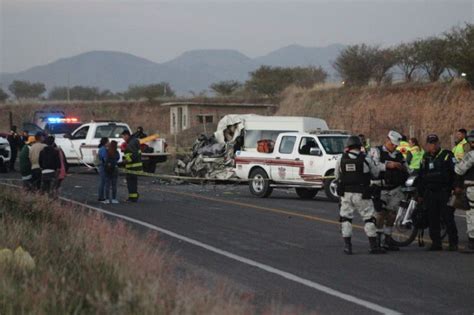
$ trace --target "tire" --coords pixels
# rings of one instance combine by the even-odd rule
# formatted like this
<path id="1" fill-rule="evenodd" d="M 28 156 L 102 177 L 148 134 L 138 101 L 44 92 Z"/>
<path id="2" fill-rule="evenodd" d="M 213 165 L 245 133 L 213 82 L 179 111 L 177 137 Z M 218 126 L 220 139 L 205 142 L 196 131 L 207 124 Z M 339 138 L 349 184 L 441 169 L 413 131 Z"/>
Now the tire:
<path id="1" fill-rule="evenodd" d="M 324 182 L 324 190 L 326 195 L 329 199 L 331 201 L 338 202 L 340 198 L 339 197 L 337 194 L 336 190 L 335 181 L 336 181 L 335 178 L 331 178 L 329 179 L 325 179 Z M 334 171 L 330 171 L 326 176 L 332 176 L 334 175 Z"/>
<path id="2" fill-rule="evenodd" d="M 257 197 L 262 198 L 266 198 L 270 196 L 273 190 L 270 184 L 269 178 L 266 172 L 262 168 L 257 168 L 250 173 L 249 180 L 249 189 L 252 194 Z"/>
<path id="3" fill-rule="evenodd" d="M 392 241 L 395 246 L 401 247 L 405 247 L 409 245 L 415 240 L 417 236 L 419 231 L 416 227 L 413 226 L 409 229 L 405 229 L 403 233 L 402 234 L 398 227 L 394 227 L 393 233 L 392 236 Z M 403 238 L 398 235 L 405 235 L 408 236 Z"/>
<path id="4" fill-rule="evenodd" d="M 306 200 L 310 200 L 314 198 L 317 194 L 318 193 L 318 189 L 300 188 L 295 188 L 297 195 L 302 199 Z"/>

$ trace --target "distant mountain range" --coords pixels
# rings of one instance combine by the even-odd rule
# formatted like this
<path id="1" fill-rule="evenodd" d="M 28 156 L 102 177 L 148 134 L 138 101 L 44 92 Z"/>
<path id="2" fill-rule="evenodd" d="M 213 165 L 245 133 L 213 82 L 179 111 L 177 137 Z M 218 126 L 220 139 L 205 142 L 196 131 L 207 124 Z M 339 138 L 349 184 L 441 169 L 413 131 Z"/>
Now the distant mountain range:
<path id="1" fill-rule="evenodd" d="M 297 45 L 293 45 L 282 48 L 263 56 L 252 59 L 235 50 L 195 50 L 186 52 L 171 61 L 161 63 L 157 63 L 131 54 L 111 51 L 91 51 L 73 57 L 63 58 L 48 64 L 34 67 L 18 73 L 6 73 L 0 74 L 0 86 L 5 88 L 14 80 L 23 80 L 44 82 L 48 90 L 55 86 L 72 86 L 76 85 L 89 86 L 95 86 L 115 92 L 126 90 L 130 85 L 136 85 L 156 83 L 166 80 L 179 95 L 185 95 L 191 91 L 198 92 L 208 89 L 212 83 L 223 80 L 237 80 L 242 82 L 248 79 L 249 73 L 262 65 L 279 66 L 320 66 L 324 69 L 333 77 L 334 71 L 331 64 L 336 58 L 338 54 L 345 46 L 340 44 L 336 44 L 325 47 L 305 47 Z"/>

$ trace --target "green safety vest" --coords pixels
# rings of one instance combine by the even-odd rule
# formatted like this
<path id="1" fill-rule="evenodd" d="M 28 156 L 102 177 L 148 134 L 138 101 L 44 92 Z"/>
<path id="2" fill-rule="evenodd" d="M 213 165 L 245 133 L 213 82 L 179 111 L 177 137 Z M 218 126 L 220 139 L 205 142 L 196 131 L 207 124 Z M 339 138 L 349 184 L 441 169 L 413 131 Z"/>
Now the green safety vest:
<path id="1" fill-rule="evenodd" d="M 420 169 L 421 163 L 425 152 L 417 146 L 413 146 L 415 147 L 411 147 L 409 150 L 412 156 L 409 166 L 410 169 L 416 170 Z"/>
<path id="2" fill-rule="evenodd" d="M 459 161 L 463 159 L 464 155 L 464 148 L 463 146 L 467 143 L 466 139 L 464 139 L 458 143 L 452 150 L 453 153 L 456 159 L 457 160 Z"/>

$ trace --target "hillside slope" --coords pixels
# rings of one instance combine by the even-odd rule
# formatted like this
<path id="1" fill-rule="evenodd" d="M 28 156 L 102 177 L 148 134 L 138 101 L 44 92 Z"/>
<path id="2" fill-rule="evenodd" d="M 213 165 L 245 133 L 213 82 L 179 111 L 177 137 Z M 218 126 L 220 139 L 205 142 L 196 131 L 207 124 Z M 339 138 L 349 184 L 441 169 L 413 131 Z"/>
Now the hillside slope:
<path id="1" fill-rule="evenodd" d="M 363 133 L 378 143 L 382 141 L 389 130 L 396 129 L 410 137 L 410 127 L 412 130 L 411 134 L 423 140 L 428 133 L 435 133 L 439 134 L 445 146 L 450 147 L 453 133 L 458 128 L 474 129 L 474 91 L 468 86 L 462 82 L 446 83 L 411 85 L 396 85 L 387 87 L 345 88 L 321 90 L 305 90 L 292 87 L 286 90 L 283 95 L 278 114 L 283 115 L 296 115 L 326 118 L 331 128 L 350 130 L 354 133 Z"/>
<path id="2" fill-rule="evenodd" d="M 14 80 L 23 80 L 43 82 L 48 90 L 55 86 L 72 86 L 76 85 L 93 86 L 117 92 L 126 90 L 129 85 L 135 85 L 155 83 L 163 81 L 169 82 L 179 95 L 187 95 L 190 90 L 197 92 L 207 89 L 212 83 L 223 80 L 233 80 L 244 81 L 248 79 L 248 74 L 262 65 L 283 66 L 295 66 L 320 65 L 330 73 L 335 71 L 329 64 L 332 59 L 336 58 L 338 52 L 342 45 L 331 45 L 327 47 L 306 47 L 293 45 L 275 51 L 263 56 L 252 59 L 235 50 L 218 49 L 196 50 L 188 51 L 167 62 L 158 63 L 126 53 L 110 51 L 93 51 L 61 59 L 48 64 L 34 67 L 18 73 L 0 73 L 0 86 L 5 88 Z"/>

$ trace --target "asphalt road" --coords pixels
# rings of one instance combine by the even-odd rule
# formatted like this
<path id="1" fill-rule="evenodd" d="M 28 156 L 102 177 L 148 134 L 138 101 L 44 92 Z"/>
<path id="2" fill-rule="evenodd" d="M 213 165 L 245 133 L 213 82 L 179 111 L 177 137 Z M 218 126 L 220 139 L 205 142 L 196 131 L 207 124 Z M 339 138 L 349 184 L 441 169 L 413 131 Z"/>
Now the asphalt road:
<path id="1" fill-rule="evenodd" d="M 398 252 L 385 255 L 368 255 L 368 241 L 360 227 L 361 221 L 356 218 L 353 241 L 355 256 L 343 255 L 338 220 L 337 204 L 327 201 L 322 195 L 311 201 L 300 200 L 292 191 L 276 191 L 269 199 L 258 199 L 251 196 L 246 186 L 222 185 L 177 185 L 156 183 L 150 178 L 139 179 L 141 199 L 137 204 L 102 205 L 96 201 L 97 175 L 77 170 L 64 181 L 63 196 L 139 221 L 159 228 L 171 251 L 175 253 L 183 263 L 199 273 L 206 279 L 224 279 L 233 286 L 254 297 L 257 305 L 265 305 L 275 300 L 303 311 L 312 311 L 323 314 L 363 314 L 396 312 L 410 314 L 474 314 L 474 255 L 467 255 L 454 252 L 428 252 L 414 244 Z M 465 220 L 457 216 L 461 242 L 465 243 Z M 125 184 L 120 179 L 119 195 L 124 199 L 126 195 Z"/>

